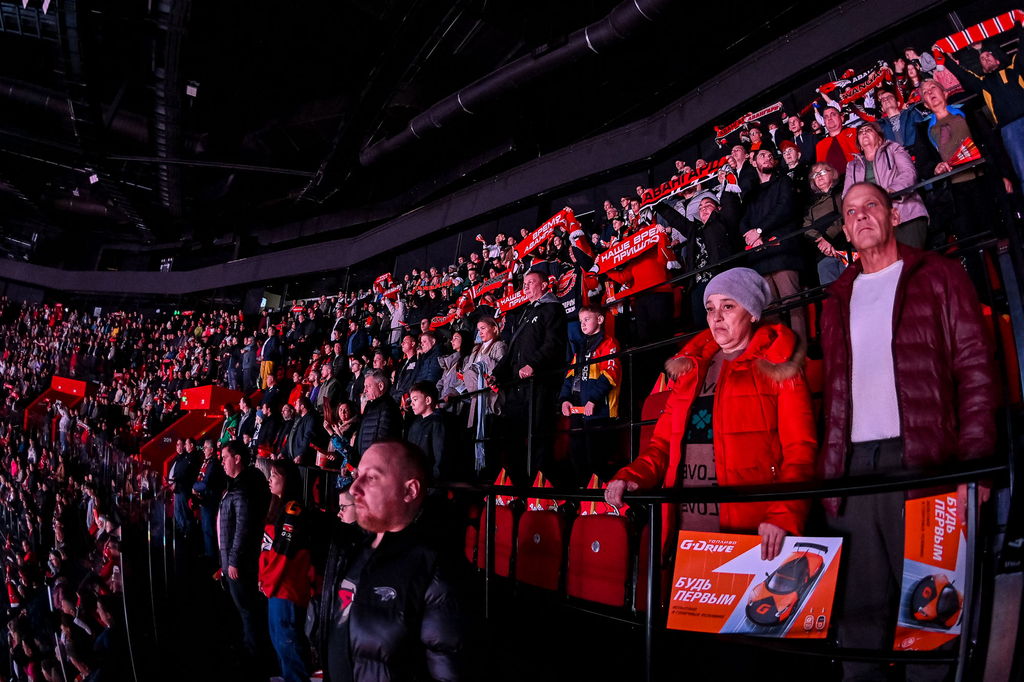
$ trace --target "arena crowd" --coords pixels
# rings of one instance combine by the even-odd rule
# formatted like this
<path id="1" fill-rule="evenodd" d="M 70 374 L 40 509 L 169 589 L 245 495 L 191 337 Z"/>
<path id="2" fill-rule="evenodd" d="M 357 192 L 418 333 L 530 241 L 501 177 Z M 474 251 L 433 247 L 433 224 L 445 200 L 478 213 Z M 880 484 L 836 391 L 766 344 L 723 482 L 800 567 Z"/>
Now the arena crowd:
<path id="1" fill-rule="evenodd" d="M 426 492 L 437 481 L 494 481 L 502 470 L 513 483 L 528 486 L 539 472 L 558 487 L 585 487 L 596 474 L 617 508 L 627 491 L 664 487 L 792 482 L 919 468 L 993 454 L 997 379 L 978 296 L 987 292 L 986 264 L 977 251 L 955 247 L 999 222 L 1000 201 L 1016 201 L 1024 162 L 1024 92 L 1010 57 L 994 42 L 934 56 L 909 48 L 858 92 L 857 80 L 821 92 L 807 113 L 792 112 L 766 129 L 750 120 L 723 147 L 720 159 L 680 159 L 666 184 L 607 199 L 595 220 L 582 222 L 567 206 L 536 230 L 498 237 L 445 266 L 383 274 L 370 286 L 251 315 L 225 310 L 146 317 L 133 311 L 92 315 L 62 307 L 0 301 L 3 470 L 0 474 L 13 667 L 22 679 L 51 679 L 60 664 L 91 680 L 124 662 L 125 633 L 118 598 L 118 505 L 92 482 L 87 456 L 98 443 L 132 454 L 180 417 L 184 390 L 214 383 L 245 396 L 224 406 L 220 438 L 179 441 L 167 475 L 175 526 L 218 569 L 241 618 L 245 648 L 255 662 L 271 641 L 284 680 L 308 680 L 315 660 L 331 679 L 468 679 L 467 629 L 454 574 L 422 518 L 452 521 L 444 496 Z M 893 592 L 900 587 L 887 551 L 902 541 L 902 493 L 826 502 L 827 531 L 846 537 L 847 590 L 876 597 L 840 607 L 839 638 L 844 647 L 883 648 Z M 701 515 L 664 507 L 663 542 L 677 529 L 758 533 L 767 559 L 779 553 L 784 536 L 806 533 L 810 502 L 717 504 Z M 633 463 L 608 430 L 638 410 L 654 382 L 672 391 L 651 438 Z M 57 374 L 97 383 L 99 390 L 74 409 L 52 403 L 44 428 L 23 430 L 19 417 Z M 299 467 L 340 470 L 337 527 L 304 505 Z M 618 353 L 683 332 L 693 332 L 627 376 Z M 817 418 L 804 366 L 808 353 L 824 360 L 823 408 Z M 366 605 L 369 586 L 386 601 L 397 583 L 406 607 L 387 615 Z M 799 294 L 828 284 L 820 316 L 811 317 Z M 877 665 L 847 663 L 849 679 L 883 679 Z M 416 656 L 399 655 L 409 644 L 387 619 L 416 634 Z M 308 640 L 303 625 L 313 596 L 316 627 Z M 161 487 L 145 475 L 130 482 L 139 491 Z M 638 403 L 624 407 L 626 382 L 632 380 Z M 702 481 L 686 475 L 699 463 L 713 474 Z M 558 429 L 571 428 L 564 453 L 557 445 Z M 58 629 L 48 617 L 47 598 L 61 614 Z M 962 108 L 950 97 L 982 94 Z"/>

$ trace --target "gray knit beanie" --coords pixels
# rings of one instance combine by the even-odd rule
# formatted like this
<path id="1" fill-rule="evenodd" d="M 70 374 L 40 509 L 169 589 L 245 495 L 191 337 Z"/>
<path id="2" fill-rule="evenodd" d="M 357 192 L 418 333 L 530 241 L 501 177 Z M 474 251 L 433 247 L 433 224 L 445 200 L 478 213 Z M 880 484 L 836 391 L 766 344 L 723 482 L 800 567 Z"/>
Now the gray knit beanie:
<path id="1" fill-rule="evenodd" d="M 703 301 L 706 307 L 708 296 L 716 294 L 722 295 L 734 300 L 753 316 L 754 320 L 759 320 L 763 310 L 773 299 L 769 286 L 763 277 L 751 268 L 737 267 L 718 274 L 710 280 L 703 294 Z"/>

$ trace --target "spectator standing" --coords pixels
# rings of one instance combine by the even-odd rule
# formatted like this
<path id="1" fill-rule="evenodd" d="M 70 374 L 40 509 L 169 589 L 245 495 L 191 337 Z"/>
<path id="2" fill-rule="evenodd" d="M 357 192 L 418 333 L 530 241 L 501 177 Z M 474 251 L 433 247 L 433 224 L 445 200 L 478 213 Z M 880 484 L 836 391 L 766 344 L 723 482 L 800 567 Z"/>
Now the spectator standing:
<path id="1" fill-rule="evenodd" d="M 316 411 L 322 416 L 327 405 L 330 409 L 335 409 L 342 397 L 344 389 L 342 385 L 338 379 L 334 377 L 333 365 L 329 364 L 325 364 L 322 370 L 322 381 L 315 405 Z"/>
<path id="2" fill-rule="evenodd" d="M 422 450 L 427 457 L 428 477 L 429 481 L 446 480 L 453 480 L 452 472 L 458 466 L 461 453 L 456 446 L 456 434 L 448 414 L 435 408 L 439 400 L 436 384 L 425 381 L 414 384 L 410 391 L 410 404 L 414 417 L 409 429 L 408 441 Z"/>
<path id="3" fill-rule="evenodd" d="M 267 516 L 270 494 L 266 478 L 258 468 L 250 466 L 250 453 L 238 440 L 232 440 L 222 447 L 221 460 L 227 480 L 226 490 L 220 504 L 219 515 L 220 554 L 222 575 L 242 622 L 244 646 L 249 658 L 249 665 L 255 667 L 260 654 L 259 649 L 264 630 L 261 622 L 258 586 L 259 562 L 264 520 Z"/>
<path id="4" fill-rule="evenodd" d="M 750 153 L 749 144 L 735 144 L 731 149 L 729 157 L 729 163 L 734 169 L 737 179 L 738 185 L 745 200 L 749 193 L 757 186 L 758 182 L 757 172 L 750 162 Z"/>
<path id="5" fill-rule="evenodd" d="M 242 390 L 247 394 L 255 391 L 257 384 L 258 370 L 259 372 L 257 357 L 259 350 L 252 335 L 247 335 L 244 339 L 243 345 L 239 352 L 241 356 L 242 380 Z"/>
<path id="6" fill-rule="evenodd" d="M 237 437 L 241 439 L 248 444 L 252 439 L 256 425 L 256 413 L 251 406 L 251 401 L 247 396 L 243 396 L 239 401 L 239 419 L 237 431 Z"/>
<path id="7" fill-rule="evenodd" d="M 882 131 L 886 138 L 908 149 L 913 148 L 916 140 L 917 125 L 925 119 L 916 106 L 908 106 L 901 109 L 896 96 L 892 91 L 884 89 L 878 89 L 878 99 L 882 112 L 880 123 Z"/>
<path id="8" fill-rule="evenodd" d="M 442 369 L 440 363 L 440 349 L 437 332 L 428 331 L 421 334 L 419 338 L 419 353 L 413 378 L 413 383 L 424 381 L 436 384 L 442 378 Z"/>
<path id="9" fill-rule="evenodd" d="M 857 182 L 873 182 L 891 195 L 917 183 L 918 178 L 913 159 L 903 147 L 886 139 L 878 123 L 868 121 L 857 129 L 857 145 L 860 153 L 855 155 L 848 164 L 845 177 L 844 194 Z M 927 238 L 929 216 L 924 203 L 916 192 L 903 195 L 894 201 L 894 206 L 898 209 L 901 220 L 896 232 L 897 241 L 919 249 L 924 248 Z"/>
<path id="10" fill-rule="evenodd" d="M 1000 128 L 1004 146 L 1011 160 L 1019 181 L 1024 181 L 1024 81 L 1016 64 L 1016 54 L 1010 59 L 1000 48 L 983 43 L 978 49 L 981 72 L 977 73 L 961 66 L 956 57 L 950 53 L 944 65 L 958 80 L 966 90 L 982 96 L 996 123 Z M 1014 32 L 1018 45 L 1024 45 L 1021 41 L 1024 36 L 1024 24 L 1019 24 Z"/>
<path id="11" fill-rule="evenodd" d="M 349 332 L 346 344 L 346 349 L 347 353 L 350 358 L 356 356 L 363 357 L 367 355 L 370 349 L 368 336 L 365 330 L 359 325 L 359 320 L 354 318 L 349 320 Z"/>
<path id="12" fill-rule="evenodd" d="M 784 239 L 798 229 L 796 201 L 791 179 L 776 168 L 776 159 L 769 149 L 761 149 L 754 160 L 760 183 L 750 195 L 747 210 L 738 228 L 748 247 L 755 248 L 766 244 L 770 246 L 748 257 L 751 267 L 762 275 L 768 283 L 774 301 L 800 292 L 799 271 L 804 267 L 798 241 L 793 238 Z M 801 339 L 806 339 L 806 324 L 804 309 L 799 306 L 790 310 L 790 326 Z"/>
<path id="13" fill-rule="evenodd" d="M 188 503 L 192 486 L 195 480 L 194 472 L 196 468 L 191 454 L 185 450 L 185 441 L 180 438 L 175 442 L 176 454 L 168 471 L 168 478 L 173 494 L 174 520 L 176 530 L 186 538 L 191 530 L 192 520 L 189 512 Z"/>
<path id="14" fill-rule="evenodd" d="M 227 403 L 222 406 L 222 412 L 224 416 L 220 437 L 217 444 L 222 447 L 229 441 L 238 438 L 238 427 L 240 416 L 238 412 L 236 412 L 231 404 Z"/>
<path id="15" fill-rule="evenodd" d="M 367 402 L 363 410 L 363 416 L 358 430 L 356 457 L 349 463 L 357 467 L 362 456 L 372 444 L 380 440 L 402 438 L 404 427 L 402 416 L 397 404 L 388 393 L 389 381 L 383 370 L 373 369 L 368 372 L 365 378 L 364 393 Z"/>
<path id="16" fill-rule="evenodd" d="M 278 659 L 284 682 L 309 682 L 309 643 L 305 635 L 304 626 L 312 588 L 312 565 L 310 551 L 311 542 L 309 513 L 302 506 L 301 474 L 295 463 L 283 459 L 270 461 L 269 487 L 271 495 L 269 509 L 263 531 L 263 543 L 259 561 L 259 587 L 268 600 L 269 635 Z"/>
<path id="17" fill-rule="evenodd" d="M 851 186 L 842 204 L 846 233 L 861 257 L 832 286 L 822 314 L 822 343 L 825 367 L 825 432 L 817 474 L 825 479 L 926 469 L 949 462 L 992 455 L 995 445 L 996 378 L 976 295 L 958 262 L 897 243 L 894 233 L 901 219 L 884 190 L 867 182 Z M 904 527 L 904 492 L 824 500 L 832 531 L 843 535 L 849 555 L 838 623 L 840 640 L 845 647 L 885 649 L 892 646 L 886 623 L 898 603 L 903 565 Z M 849 679 L 885 679 L 886 665 L 844 662 L 844 675 Z M 908 665 L 907 678 L 938 679 L 946 670 L 911 670 Z M 958 510 L 963 510 L 966 487 L 961 485 Z M 982 487 L 980 497 L 986 500 L 989 490 Z"/>
<path id="18" fill-rule="evenodd" d="M 848 163 L 857 150 L 856 145 L 856 129 L 843 127 L 843 118 L 839 109 L 834 106 L 827 106 L 821 111 L 827 136 L 816 144 L 816 162 L 827 162 L 838 170 L 845 169 Z"/>
<path id="19" fill-rule="evenodd" d="M 213 439 L 205 439 L 203 449 L 204 458 L 196 481 L 193 487 L 193 492 L 197 495 L 201 514 L 201 525 L 204 541 L 204 555 L 212 560 L 219 560 L 216 523 L 221 499 L 226 483 L 226 479 L 221 461 L 217 456 L 216 448 Z"/>
<path id="20" fill-rule="evenodd" d="M 596 473 L 601 480 L 607 480 L 611 474 L 609 467 L 614 455 L 614 439 L 610 438 L 610 432 L 601 429 L 608 426 L 618 417 L 619 395 L 621 384 L 621 361 L 613 358 L 582 367 L 569 369 L 562 386 L 560 397 L 562 414 L 569 418 L 571 429 L 569 443 L 574 485 L 586 487 L 592 474 Z M 589 305 L 581 309 L 579 317 L 584 340 L 581 354 L 573 356 L 572 363 L 587 362 L 618 353 L 620 349 L 616 340 L 604 332 L 605 317 L 600 307 Z M 582 414 L 572 412 L 574 408 L 582 408 Z"/>
<path id="21" fill-rule="evenodd" d="M 277 365 L 282 361 L 283 353 L 283 349 L 275 327 L 270 327 L 267 331 L 268 337 L 261 347 L 259 356 L 260 364 L 260 388 L 267 389 L 267 377 L 274 372 Z"/>
<path id="22" fill-rule="evenodd" d="M 813 241 L 820 254 L 817 266 L 819 281 L 822 286 L 829 284 L 837 279 L 848 264 L 843 255 L 852 252 L 843 232 L 842 207 L 842 196 L 843 186 L 839 181 L 839 173 L 826 162 L 815 163 L 811 170 L 810 184 L 815 194 L 812 202 L 805 213 L 803 225 L 806 231 L 805 236 Z"/>
<path id="23" fill-rule="evenodd" d="M 295 406 L 295 416 L 291 421 L 286 439 L 283 444 L 283 457 L 297 464 L 309 467 L 315 463 L 315 457 L 312 445 L 316 434 L 316 424 L 312 404 L 308 398 L 302 396 Z"/>
<path id="24" fill-rule="evenodd" d="M 561 382 L 560 377 L 546 376 L 564 363 L 567 334 L 567 318 L 564 308 L 554 294 L 549 291 L 547 279 L 538 271 L 529 271 L 524 278 L 523 291 L 529 301 L 518 314 L 507 353 L 497 365 L 492 375 L 492 382 L 507 382 L 515 380 L 528 380 L 536 375 L 545 375 L 531 382 L 521 381 L 505 389 L 506 471 L 519 485 L 527 485 L 534 474 L 545 466 L 552 463 L 556 401 Z M 533 437 L 533 461 L 527 462 L 527 441 Z M 533 433 L 531 433 L 529 412 L 533 409 Z"/>
<path id="25" fill-rule="evenodd" d="M 478 393 L 469 401 L 467 426 L 474 433 L 474 467 L 478 473 L 491 464 L 484 453 L 494 452 L 494 446 L 487 447 L 483 440 L 488 432 L 494 433 L 493 422 L 501 394 L 483 390 L 488 387 L 488 378 L 507 352 L 507 345 L 500 338 L 500 330 L 498 324 L 493 317 L 486 316 L 479 319 L 476 326 L 480 341 L 473 348 L 463 365 L 463 381 L 467 392 Z"/>
<path id="26" fill-rule="evenodd" d="M 410 333 L 402 337 L 400 348 L 401 354 L 401 360 L 394 371 L 394 381 L 391 390 L 391 396 L 396 403 L 402 404 L 409 389 L 414 382 L 418 363 L 417 352 L 417 338 L 414 334 Z"/>
<path id="27" fill-rule="evenodd" d="M 809 389 L 802 370 L 805 355 L 799 340 L 790 329 L 780 324 L 758 323 L 772 296 L 764 279 L 748 268 L 735 268 L 715 276 L 704 291 L 710 328 L 691 339 L 680 353 L 666 363 L 666 371 L 676 382 L 657 424 L 654 435 L 638 459 L 618 472 L 605 491 L 606 500 L 617 507 L 622 506 L 622 494 L 627 490 L 725 485 L 751 485 L 812 480 L 817 443 Z M 762 539 L 761 559 L 772 559 L 779 554 L 785 536 L 801 534 L 810 504 L 807 500 L 697 505 L 679 511 L 671 505 L 662 505 L 663 521 L 662 544 L 665 558 L 673 558 L 677 529 L 723 532 L 758 533 Z M 749 419 L 751 414 L 759 415 L 756 424 Z"/>
<path id="28" fill-rule="evenodd" d="M 810 133 L 804 131 L 805 126 L 803 121 L 798 115 L 792 115 L 787 120 L 787 125 L 792 137 L 792 142 L 797 145 L 803 160 L 808 163 L 816 158 L 816 147 L 818 140 Z"/>
<path id="29" fill-rule="evenodd" d="M 456 588 L 457 582 L 446 556 L 437 549 L 436 536 L 419 518 L 426 496 L 428 466 L 421 451 L 403 442 L 383 441 L 367 449 L 351 489 L 359 527 L 340 522 L 334 531 L 327 559 L 321 603 L 319 644 L 326 682 L 360 682 L 427 679 L 454 681 L 476 679 L 468 668 L 468 632 Z"/>

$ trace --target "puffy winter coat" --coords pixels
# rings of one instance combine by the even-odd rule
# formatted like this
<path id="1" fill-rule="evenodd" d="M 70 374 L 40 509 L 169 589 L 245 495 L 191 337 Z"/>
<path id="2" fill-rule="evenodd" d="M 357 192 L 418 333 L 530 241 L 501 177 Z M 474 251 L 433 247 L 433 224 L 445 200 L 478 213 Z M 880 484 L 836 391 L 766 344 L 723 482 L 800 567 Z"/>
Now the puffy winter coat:
<path id="1" fill-rule="evenodd" d="M 896 387 L 899 404 L 904 467 L 911 469 L 934 467 L 953 460 L 964 460 L 993 454 L 995 443 L 996 380 L 991 349 L 986 340 L 977 295 L 960 261 L 899 244 L 898 249 L 903 265 L 894 300 L 892 349 Z M 854 280 L 864 269 L 859 260 L 832 284 L 822 312 L 822 341 L 825 375 L 825 435 L 818 463 L 818 476 L 825 479 L 845 476 L 850 448 L 852 407 L 851 390 L 850 304 Z M 825 499 L 826 510 L 837 514 L 840 498 Z"/>
<path id="2" fill-rule="evenodd" d="M 410 682 L 432 680 L 443 682 L 475 678 L 468 669 L 467 627 L 456 588 L 458 583 L 451 564 L 443 558 L 430 540 L 430 534 L 418 521 L 397 533 L 388 532 L 370 556 L 358 578 L 348 622 L 350 652 L 355 682 Z M 369 545 L 370 537 L 354 525 L 339 524 L 329 550 L 324 578 L 320 614 L 319 643 L 322 661 L 330 658 L 328 646 L 331 617 L 337 607 L 337 586 L 339 577 L 345 575 L 360 551 Z"/>
<path id="3" fill-rule="evenodd" d="M 909 153 L 902 146 L 886 139 L 876 151 L 874 162 L 875 183 L 891 194 L 918 183 L 918 177 L 914 162 Z M 919 217 L 930 217 L 926 208 L 917 191 L 893 200 L 893 206 L 899 210 L 901 222 L 907 222 Z M 858 153 L 849 161 L 846 171 L 843 198 L 854 183 L 866 181 L 866 159 L 862 153 Z"/>
<path id="4" fill-rule="evenodd" d="M 739 357 L 723 366 L 716 387 L 713 433 L 716 474 L 719 484 L 728 486 L 807 481 L 814 477 L 817 442 L 810 392 L 802 369 L 805 354 L 792 330 L 780 324 L 758 326 L 747 348 Z M 679 375 L 656 426 L 653 437 L 638 459 L 618 472 L 613 478 L 636 482 L 641 489 L 673 488 L 682 484 L 678 473 L 684 454 L 682 443 L 695 397 L 706 376 L 709 362 L 720 349 L 709 329 L 694 337 L 676 357 L 686 358 L 685 370 Z M 793 534 L 801 534 L 810 503 L 805 500 L 720 504 L 721 531 L 755 533 L 760 523 L 769 522 Z M 676 534 L 676 506 L 663 504 L 663 543 Z"/>
<path id="5" fill-rule="evenodd" d="M 243 573 L 249 572 L 256 577 L 263 533 L 263 521 L 269 508 L 270 492 L 266 478 L 258 468 L 251 466 L 242 470 L 236 478 L 228 478 L 227 489 L 221 501 L 218 519 L 221 565 L 226 576 L 229 567 L 233 566 Z"/>
<path id="6" fill-rule="evenodd" d="M 402 417 L 397 404 L 388 394 L 367 403 L 364 409 L 363 416 L 359 429 L 357 441 L 359 457 L 376 441 L 385 438 L 403 438 L 403 426 Z M 358 460 L 349 463 L 356 465 Z"/>

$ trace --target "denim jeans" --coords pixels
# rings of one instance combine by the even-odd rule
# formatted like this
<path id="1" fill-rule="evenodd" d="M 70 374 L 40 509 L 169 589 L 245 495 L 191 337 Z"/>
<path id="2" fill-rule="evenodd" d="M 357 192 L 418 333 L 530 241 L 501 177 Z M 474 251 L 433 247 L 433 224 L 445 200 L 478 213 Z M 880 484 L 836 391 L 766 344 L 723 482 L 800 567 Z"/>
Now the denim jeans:
<path id="1" fill-rule="evenodd" d="M 817 268 L 819 276 L 819 281 L 821 285 L 827 285 L 832 283 L 842 274 L 846 267 L 840 259 L 826 256 L 822 260 L 818 262 Z"/>
<path id="2" fill-rule="evenodd" d="M 1018 179 L 1020 182 L 1024 183 L 1024 117 L 1023 117 L 1004 126 L 1001 131 L 1005 149 L 1010 158 Z"/>
<path id="3" fill-rule="evenodd" d="M 300 611 L 291 600 L 270 597 L 268 604 L 269 626 L 270 637 L 278 658 L 284 682 L 308 682 L 310 678 L 307 663 L 309 656 L 309 644 L 304 632 L 305 610 Z"/>
<path id="4" fill-rule="evenodd" d="M 217 540 L 217 517 L 219 508 L 214 506 L 209 507 L 203 506 L 201 509 L 201 522 L 204 541 L 204 553 L 207 557 L 219 560 L 219 556 Z"/>
<path id="5" fill-rule="evenodd" d="M 575 355 L 579 354 L 585 347 L 585 338 L 582 332 L 579 320 L 568 321 L 567 330 L 568 341 L 566 351 L 566 362 L 570 363 Z"/>
<path id="6" fill-rule="evenodd" d="M 188 507 L 188 495 L 182 494 L 174 494 L 174 517 L 177 530 L 186 536 L 191 529 L 191 521 L 192 523 L 191 513 Z"/>
<path id="7" fill-rule="evenodd" d="M 229 593 L 238 611 L 243 627 L 243 643 L 247 652 L 255 661 L 259 656 L 258 644 L 265 641 L 265 634 L 261 634 L 257 611 L 260 597 L 257 585 L 256 575 L 240 572 L 239 579 L 235 580 L 228 577 L 226 570 L 224 574 Z"/>

